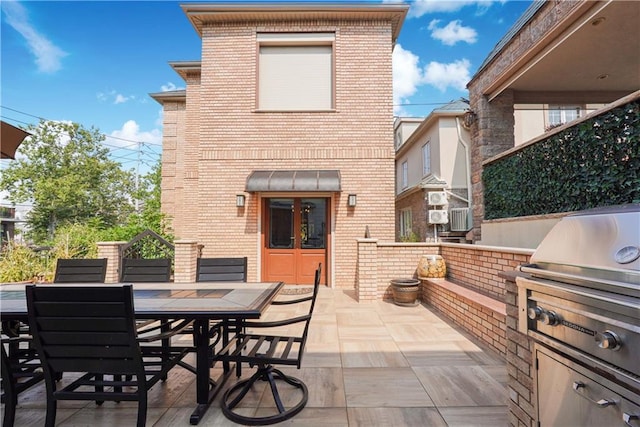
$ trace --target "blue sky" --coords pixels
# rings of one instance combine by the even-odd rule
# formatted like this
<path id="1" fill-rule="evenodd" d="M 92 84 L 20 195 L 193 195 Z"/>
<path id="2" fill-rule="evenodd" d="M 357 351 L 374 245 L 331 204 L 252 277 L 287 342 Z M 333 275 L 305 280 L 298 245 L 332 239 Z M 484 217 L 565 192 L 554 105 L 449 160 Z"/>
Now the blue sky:
<path id="1" fill-rule="evenodd" d="M 144 171 L 160 157 L 162 129 L 161 106 L 149 97 L 149 93 L 184 88 L 184 82 L 168 65 L 169 61 L 200 60 L 201 41 L 180 7 L 184 1 L 21 1 L 1 0 L 1 58 L 0 94 L 2 120 L 18 126 L 38 123 L 38 118 L 77 122 L 88 128 L 95 127 L 107 136 L 106 143 L 112 153 L 128 170 L 139 167 Z M 426 116 L 436 107 L 452 100 L 468 96 L 465 86 L 495 45 L 531 3 L 527 1 L 414 0 L 404 24 L 393 55 L 394 73 L 394 113 L 403 116 Z"/>

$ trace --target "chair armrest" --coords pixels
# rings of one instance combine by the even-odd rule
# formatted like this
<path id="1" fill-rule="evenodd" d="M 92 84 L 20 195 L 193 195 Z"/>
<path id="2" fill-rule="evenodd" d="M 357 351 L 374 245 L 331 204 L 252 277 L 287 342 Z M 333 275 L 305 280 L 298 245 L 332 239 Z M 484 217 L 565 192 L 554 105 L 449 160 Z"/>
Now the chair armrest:
<path id="1" fill-rule="evenodd" d="M 307 296 L 309 297 L 298 298 L 300 299 L 286 300 L 276 300 L 272 301 L 272 305 L 282 305 L 295 304 L 307 301 L 311 301 L 313 297 L 311 296 Z"/>
<path id="2" fill-rule="evenodd" d="M 246 321 L 242 323 L 243 327 L 256 328 L 266 328 L 284 326 L 307 321 L 312 315 L 303 315 L 305 316 L 300 316 L 293 318 L 282 320 L 272 321 L 258 322 Z"/>
<path id="3" fill-rule="evenodd" d="M 9 343 L 7 344 L 26 342 L 31 342 L 32 340 L 32 336 L 28 335 L 24 335 L 13 337 L 6 337 L 3 333 L 2 342 L 3 343 Z"/>
<path id="4" fill-rule="evenodd" d="M 138 336 L 137 341 L 141 343 L 146 343 L 166 339 L 178 334 L 193 324 L 191 319 L 187 319 L 178 322 L 177 324 L 171 322 L 170 320 L 171 325 L 170 329 L 164 331 L 156 334 L 144 336 Z M 138 333 L 143 335 L 163 327 L 166 327 L 166 323 L 162 322 L 161 324 L 144 330 L 138 331 Z"/>

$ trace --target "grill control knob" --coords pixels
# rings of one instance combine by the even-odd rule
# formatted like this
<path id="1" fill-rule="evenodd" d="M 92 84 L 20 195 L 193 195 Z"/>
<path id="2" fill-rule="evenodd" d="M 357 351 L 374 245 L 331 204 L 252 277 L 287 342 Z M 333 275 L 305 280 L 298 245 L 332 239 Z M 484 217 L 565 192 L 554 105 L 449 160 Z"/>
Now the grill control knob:
<path id="1" fill-rule="evenodd" d="M 610 330 L 606 330 L 605 332 L 595 334 L 595 339 L 599 347 L 603 349 L 613 350 L 617 350 L 622 346 L 622 341 L 618 335 Z"/>
<path id="2" fill-rule="evenodd" d="M 527 313 L 528 318 L 532 320 L 539 320 L 543 312 L 543 309 L 537 306 L 534 307 L 532 307 L 528 308 Z"/>
<path id="3" fill-rule="evenodd" d="M 540 316 L 540 319 L 543 324 L 551 326 L 554 326 L 560 323 L 560 318 L 554 311 L 548 310 L 543 310 Z"/>

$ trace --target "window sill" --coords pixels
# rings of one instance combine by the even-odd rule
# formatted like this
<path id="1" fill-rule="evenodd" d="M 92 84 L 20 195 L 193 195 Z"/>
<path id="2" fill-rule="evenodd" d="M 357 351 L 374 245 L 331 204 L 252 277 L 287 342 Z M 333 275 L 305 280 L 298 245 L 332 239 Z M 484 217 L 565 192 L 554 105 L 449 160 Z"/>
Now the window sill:
<path id="1" fill-rule="evenodd" d="M 252 112 L 261 114 L 270 113 L 275 113 L 280 114 L 284 113 L 289 114 L 293 113 L 294 114 L 299 113 L 297 114 L 304 113 L 302 114 L 315 113 L 313 114 L 320 113 L 336 113 L 339 111 L 335 109 L 317 110 L 268 110 L 256 109 Z"/>

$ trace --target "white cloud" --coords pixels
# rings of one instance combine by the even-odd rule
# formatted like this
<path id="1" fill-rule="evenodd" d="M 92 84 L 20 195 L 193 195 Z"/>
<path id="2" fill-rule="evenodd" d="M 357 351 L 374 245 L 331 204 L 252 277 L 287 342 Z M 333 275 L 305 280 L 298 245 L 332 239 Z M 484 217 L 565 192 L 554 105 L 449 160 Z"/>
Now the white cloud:
<path id="1" fill-rule="evenodd" d="M 467 6 L 473 5 L 477 5 L 479 14 L 483 13 L 496 1 L 490 0 L 412 0 L 410 9 L 408 13 L 408 18 L 418 18 L 426 14 L 435 13 L 443 13 L 456 12 Z M 397 0 L 383 0 L 384 3 L 397 3 Z M 506 0 L 500 0 L 500 3 L 504 3 Z"/>
<path id="2" fill-rule="evenodd" d="M 163 108 L 159 108 L 158 111 L 158 115 L 155 121 L 155 124 L 160 127 L 164 126 L 163 125 L 164 114 L 164 110 Z"/>
<path id="3" fill-rule="evenodd" d="M 143 142 L 156 145 L 160 145 L 162 141 L 162 133 L 159 129 L 154 129 L 150 131 L 141 131 L 139 125 L 133 120 L 129 120 L 125 122 L 120 130 L 111 131 L 110 136 L 115 138 L 107 138 L 107 142 L 111 145 L 115 145 L 123 147 L 128 147 L 136 150 L 135 142 Z"/>
<path id="4" fill-rule="evenodd" d="M 393 50 L 392 62 L 393 68 L 393 95 L 394 113 L 398 113 L 401 109 L 399 105 L 416 92 L 423 79 L 419 64 L 419 57 L 410 51 L 406 50 L 398 43 Z"/>
<path id="5" fill-rule="evenodd" d="M 450 0 L 446 1 L 442 0 L 416 0 L 411 3 L 411 7 L 409 13 L 409 17 L 420 17 L 426 14 L 441 12 L 454 12 L 458 11 L 464 7 L 478 2 L 477 1 L 469 0 Z"/>
<path id="6" fill-rule="evenodd" d="M 6 18 L 6 22 L 25 38 L 29 49 L 35 57 L 35 61 L 39 71 L 46 73 L 54 73 L 62 68 L 61 60 L 68 54 L 36 30 L 29 22 L 26 9 L 17 1 L 3 1 L 2 8 Z"/>
<path id="7" fill-rule="evenodd" d="M 179 90 L 184 89 L 184 87 L 178 87 L 173 83 L 168 81 L 166 85 L 161 85 L 161 91 L 163 92 Z"/>
<path id="8" fill-rule="evenodd" d="M 112 103 L 116 105 L 125 103 L 130 101 L 134 101 L 138 98 L 134 95 L 124 95 L 114 90 L 107 92 L 100 92 L 96 93 L 96 98 L 101 102 L 107 102 Z M 138 101 L 140 103 L 144 103 L 145 99 L 144 98 Z"/>
<path id="9" fill-rule="evenodd" d="M 429 24 L 428 28 L 431 32 L 431 38 L 442 41 L 444 45 L 452 46 L 461 41 L 471 44 L 475 43 L 477 40 L 477 33 L 473 28 L 461 26 L 461 20 L 455 20 L 443 27 L 439 27 L 440 20 L 434 19 Z"/>
<path id="10" fill-rule="evenodd" d="M 116 94 L 114 102 L 114 104 L 119 104 L 127 102 L 130 98 L 131 97 L 127 97 L 121 94 Z"/>
<path id="11" fill-rule="evenodd" d="M 424 69 L 424 83 L 434 86 L 443 92 L 449 87 L 462 91 L 466 90 L 466 84 L 471 80 L 470 71 L 470 61 L 466 59 L 461 59 L 448 64 L 431 61 Z"/>
<path id="12" fill-rule="evenodd" d="M 466 91 L 466 85 L 470 80 L 470 61 L 466 59 L 458 60 L 448 64 L 432 61 L 423 68 L 419 64 L 420 58 L 410 51 L 397 44 L 393 52 L 393 93 L 394 115 L 403 115 L 402 104 L 409 103 L 409 98 L 416 93 L 421 86 L 430 85 L 444 92 L 449 88 L 461 91 Z"/>

